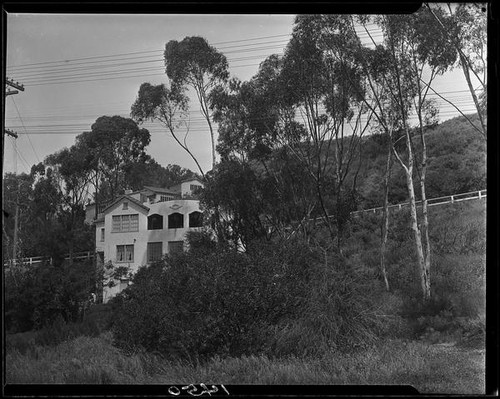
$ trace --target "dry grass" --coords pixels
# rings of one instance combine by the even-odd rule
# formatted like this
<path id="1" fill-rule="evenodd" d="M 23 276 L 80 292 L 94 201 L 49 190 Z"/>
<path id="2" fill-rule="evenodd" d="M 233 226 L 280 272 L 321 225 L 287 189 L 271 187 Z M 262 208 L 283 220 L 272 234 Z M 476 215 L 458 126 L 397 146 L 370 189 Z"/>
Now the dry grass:
<path id="1" fill-rule="evenodd" d="M 256 355 L 237 358 L 215 358 L 206 363 L 195 366 L 177 361 L 167 361 L 151 355 L 140 354 L 127 356 L 112 345 L 111 335 L 107 333 L 97 338 L 80 337 L 53 347 L 35 347 L 23 354 L 12 348 L 6 356 L 7 382 L 14 383 L 147 384 L 187 384 L 201 381 L 206 383 L 282 385 L 297 384 L 329 385 L 342 384 L 410 384 L 423 393 L 480 394 L 484 392 L 484 350 L 425 344 L 421 342 L 389 341 L 375 348 L 364 350 L 351 354 L 328 353 L 320 357 L 303 359 L 295 357 L 276 359 Z"/>
<path id="2" fill-rule="evenodd" d="M 6 380 L 10 383 L 81 383 L 103 384 L 112 383 L 141 383 L 145 378 L 146 373 L 140 356 L 133 356 L 127 357 L 112 345 L 112 339 L 110 333 L 105 333 L 98 338 L 86 337 L 82 336 L 72 340 L 64 342 L 54 347 L 48 346 L 35 346 L 24 354 L 14 349 L 6 354 Z"/>
<path id="3" fill-rule="evenodd" d="M 349 355 L 336 353 L 330 353 L 316 359 L 301 359 L 293 357 L 272 360 L 263 356 L 252 356 L 239 358 L 215 359 L 206 364 L 195 367 L 174 365 L 169 364 L 164 367 L 162 373 L 153 377 L 151 381 L 155 383 L 164 383 L 202 381 L 209 383 L 240 384 L 296 384 L 335 385 L 339 384 L 370 385 L 410 385 L 423 393 L 484 394 L 484 350 L 470 350 L 413 342 L 392 341 L 379 347 Z"/>

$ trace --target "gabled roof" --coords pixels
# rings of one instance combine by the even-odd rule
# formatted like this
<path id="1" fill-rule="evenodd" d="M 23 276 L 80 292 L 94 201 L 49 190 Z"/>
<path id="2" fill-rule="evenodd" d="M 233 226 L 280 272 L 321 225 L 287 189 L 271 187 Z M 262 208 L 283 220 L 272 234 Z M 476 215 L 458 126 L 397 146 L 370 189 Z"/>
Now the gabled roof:
<path id="1" fill-rule="evenodd" d="M 149 186 L 144 186 L 144 189 L 146 189 L 154 192 L 167 194 L 171 194 L 173 195 L 178 194 L 177 192 L 173 191 L 170 189 L 157 187 Z"/>
<path id="2" fill-rule="evenodd" d="M 102 212 L 102 213 L 106 213 L 109 209 L 113 207 L 118 203 L 126 199 L 129 201 L 142 208 L 146 211 L 149 211 L 149 208 L 139 201 L 128 195 L 122 195 L 106 207 Z"/>
<path id="3" fill-rule="evenodd" d="M 194 178 L 190 178 L 182 180 L 181 183 L 183 183 L 196 180 L 197 181 L 203 184 L 205 183 L 201 180 L 201 179 L 197 177 L 192 177 Z"/>

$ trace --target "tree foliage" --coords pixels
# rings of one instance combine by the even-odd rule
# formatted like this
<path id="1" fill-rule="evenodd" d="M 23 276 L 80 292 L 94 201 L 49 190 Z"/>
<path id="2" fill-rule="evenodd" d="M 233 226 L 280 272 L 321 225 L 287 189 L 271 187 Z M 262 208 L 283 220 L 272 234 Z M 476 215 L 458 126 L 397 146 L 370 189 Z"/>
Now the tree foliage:
<path id="1" fill-rule="evenodd" d="M 131 119 L 118 116 L 101 116 L 91 127 L 91 131 L 80 134 L 76 139 L 75 147 L 84 153 L 87 170 L 94 175 L 93 183 L 97 187 L 105 179 L 107 192 L 100 192 L 103 201 L 115 199 L 125 187 L 126 181 L 124 169 L 132 163 L 141 161 L 145 156 L 145 148 L 150 142 L 150 134 L 148 130 L 139 128 L 135 122 Z"/>
<path id="2" fill-rule="evenodd" d="M 182 89 L 175 85 L 169 89 L 163 84 L 154 86 L 148 83 L 143 83 L 140 87 L 138 96 L 131 109 L 131 117 L 139 123 L 149 120 L 152 121 L 157 121 L 167 128 L 171 135 L 180 147 L 189 154 L 195 163 L 202 176 L 205 174 L 198 160 L 189 147 L 187 140 L 190 128 L 189 123 L 188 98 Z M 179 130 L 184 130 L 184 137 L 180 138 Z"/>
<path id="3" fill-rule="evenodd" d="M 166 73 L 170 80 L 173 91 L 182 93 L 189 87 L 195 90 L 201 109 L 201 111 L 208 125 L 212 147 L 212 167 L 214 167 L 216 162 L 215 139 L 215 133 L 212 124 L 212 117 L 210 113 L 209 97 L 212 90 L 216 85 L 225 83 L 229 77 L 227 58 L 214 47 L 209 45 L 205 38 L 194 36 L 192 37 L 186 37 L 180 42 L 173 40 L 168 42 L 165 46 L 164 56 L 166 69 Z"/>

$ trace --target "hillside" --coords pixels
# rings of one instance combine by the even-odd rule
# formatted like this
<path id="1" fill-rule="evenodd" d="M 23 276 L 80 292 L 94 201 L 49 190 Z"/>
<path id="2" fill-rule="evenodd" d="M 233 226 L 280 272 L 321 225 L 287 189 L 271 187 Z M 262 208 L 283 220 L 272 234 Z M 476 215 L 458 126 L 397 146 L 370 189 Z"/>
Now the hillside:
<path id="1" fill-rule="evenodd" d="M 426 134 L 426 140 L 428 152 L 427 189 L 427 197 L 431 198 L 479 190 L 486 188 L 486 144 L 479 133 L 470 125 L 464 117 L 457 117 L 444 122 L 428 130 Z M 358 191 L 362 198 L 362 204 L 365 209 L 383 205 L 383 180 L 386 160 L 386 150 L 385 137 L 378 135 L 373 135 L 366 138 L 363 144 L 362 155 L 363 162 L 361 166 L 358 178 Z M 407 198 L 405 177 L 402 169 L 396 160 L 392 168 L 389 199 L 390 203 L 404 202 Z M 477 117 L 469 117 L 474 121 Z M 417 196 L 421 195 L 417 189 Z"/>

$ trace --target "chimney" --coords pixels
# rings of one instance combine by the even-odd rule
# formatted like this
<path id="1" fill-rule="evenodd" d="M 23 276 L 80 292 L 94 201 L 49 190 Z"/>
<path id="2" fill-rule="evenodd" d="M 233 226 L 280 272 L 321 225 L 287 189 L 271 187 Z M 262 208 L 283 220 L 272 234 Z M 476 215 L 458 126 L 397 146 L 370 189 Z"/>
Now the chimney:
<path id="1" fill-rule="evenodd" d="M 132 193 L 133 191 L 129 189 L 126 189 L 124 192 L 125 195 L 128 195 Z"/>

